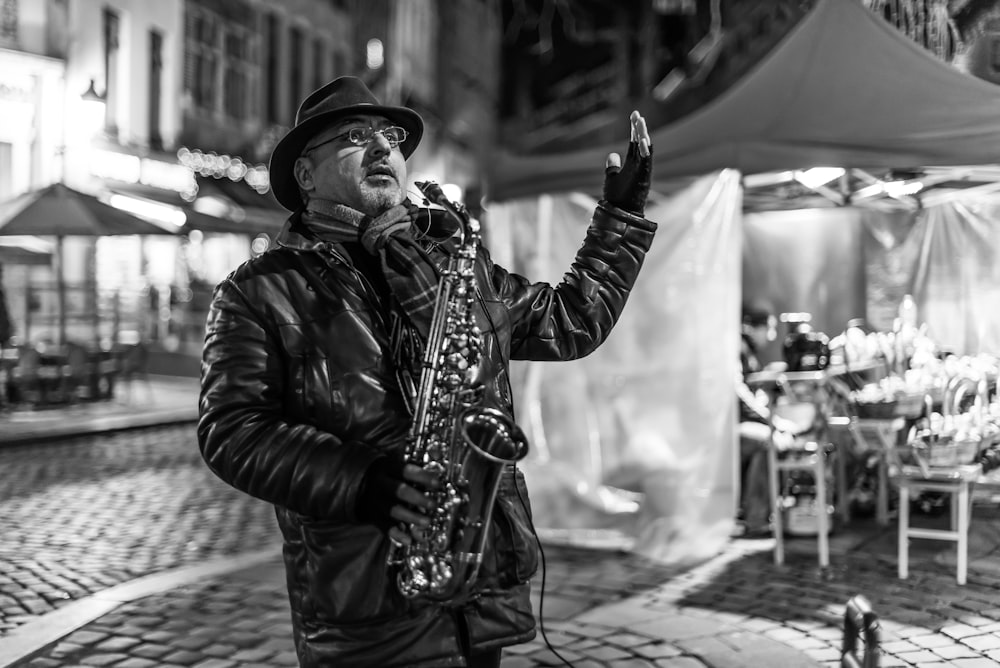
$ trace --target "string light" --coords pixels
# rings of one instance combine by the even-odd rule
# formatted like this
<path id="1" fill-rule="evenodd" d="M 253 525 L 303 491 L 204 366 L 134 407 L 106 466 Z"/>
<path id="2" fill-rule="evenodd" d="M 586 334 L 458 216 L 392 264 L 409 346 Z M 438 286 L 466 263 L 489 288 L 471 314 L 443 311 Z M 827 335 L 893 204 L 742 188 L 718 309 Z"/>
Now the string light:
<path id="1" fill-rule="evenodd" d="M 243 159 L 225 154 L 220 155 L 213 152 L 206 153 L 199 150 L 182 147 L 177 151 L 177 156 L 180 163 L 199 175 L 218 179 L 227 178 L 234 182 L 243 181 L 260 194 L 266 194 L 270 188 L 268 167 L 264 164 L 255 165 L 247 163 Z"/>

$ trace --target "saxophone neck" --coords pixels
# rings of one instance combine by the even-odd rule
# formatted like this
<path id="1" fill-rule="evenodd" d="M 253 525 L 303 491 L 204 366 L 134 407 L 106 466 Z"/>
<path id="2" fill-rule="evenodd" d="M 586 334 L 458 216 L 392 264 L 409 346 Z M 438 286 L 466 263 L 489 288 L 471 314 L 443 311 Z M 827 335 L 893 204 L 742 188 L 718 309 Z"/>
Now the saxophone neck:
<path id="1" fill-rule="evenodd" d="M 463 244 L 468 243 L 473 239 L 478 239 L 480 228 L 479 222 L 470 216 L 466 207 L 461 203 L 452 201 L 447 197 L 439 184 L 431 181 L 422 181 L 415 184 L 427 201 L 441 206 L 459 223 L 462 234 Z"/>

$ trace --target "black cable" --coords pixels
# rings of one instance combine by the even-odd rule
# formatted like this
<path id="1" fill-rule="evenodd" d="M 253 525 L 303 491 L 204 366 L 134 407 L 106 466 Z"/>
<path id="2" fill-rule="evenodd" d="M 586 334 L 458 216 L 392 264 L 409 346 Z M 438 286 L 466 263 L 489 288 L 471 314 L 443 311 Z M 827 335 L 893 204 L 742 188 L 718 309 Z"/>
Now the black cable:
<path id="1" fill-rule="evenodd" d="M 543 640 L 547 648 L 567 666 L 573 668 L 573 664 L 564 658 L 552 645 L 548 639 L 544 624 L 544 602 L 546 575 L 546 561 L 542 544 L 534 525 L 532 516 L 517 484 L 515 468 L 514 488 L 525 515 L 528 520 L 528 525 L 535 539 L 539 552 L 541 563 L 542 572 L 539 607 L 539 626 Z M 513 390 L 510 378 L 509 361 L 503 358 L 503 348 L 497 332 L 497 328 L 482 293 L 477 287 L 477 295 L 482 309 L 490 323 L 494 340 L 506 370 L 505 376 L 507 383 L 509 406 L 511 417 L 516 423 L 516 418 L 513 403 Z"/>
<path id="2" fill-rule="evenodd" d="M 549 650 L 567 666 L 573 668 L 573 664 L 563 657 L 552 645 L 547 636 L 544 623 L 544 602 L 546 575 L 546 561 L 544 552 L 541 541 L 535 529 L 531 514 L 528 510 L 527 505 L 515 481 L 515 491 L 529 521 L 528 523 L 537 544 L 540 556 L 542 569 L 539 609 L 539 626 L 544 643 Z"/>

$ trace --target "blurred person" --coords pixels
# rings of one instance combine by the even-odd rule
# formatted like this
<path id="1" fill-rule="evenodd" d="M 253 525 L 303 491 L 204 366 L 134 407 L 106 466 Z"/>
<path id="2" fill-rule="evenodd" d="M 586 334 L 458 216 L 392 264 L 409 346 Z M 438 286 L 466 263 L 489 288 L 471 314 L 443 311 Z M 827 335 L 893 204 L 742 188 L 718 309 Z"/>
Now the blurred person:
<path id="1" fill-rule="evenodd" d="M 209 311 L 203 355 L 198 438 L 204 460 L 219 477 L 236 488 L 273 504 L 282 535 L 295 645 L 301 666 L 498 667 L 503 647 L 529 641 L 536 635 L 529 588 L 538 560 L 523 474 L 515 466 L 504 466 L 481 567 L 470 593 L 440 603 L 402 595 L 386 562 L 390 550 L 409 545 L 427 524 L 438 477 L 404 458 L 415 392 L 405 378 L 418 376 L 440 267 L 456 247 L 451 220 L 408 200 L 406 162 L 422 139 L 423 119 L 410 108 L 382 105 L 358 78 L 341 77 L 312 93 L 300 106 L 294 126 L 273 149 L 270 171 L 275 198 L 292 214 L 270 250 L 240 266 L 216 287 Z M 558 286 L 531 282 L 494 264 L 483 247 L 474 261 L 479 297 L 473 311 L 484 342 L 479 371 L 484 405 L 513 416 L 509 360 L 569 360 L 589 354 L 606 338 L 621 312 L 657 226 L 643 217 L 652 169 L 650 138 L 642 116 L 633 111 L 626 159 L 613 152 L 606 160 L 603 193 L 574 262 Z"/>
<path id="2" fill-rule="evenodd" d="M 746 383 L 747 375 L 764 370 L 759 356 L 763 348 L 777 337 L 777 320 L 770 306 L 764 302 L 756 301 L 743 304 L 741 331 L 741 376 L 737 383 L 738 409 L 738 429 L 740 448 L 740 491 L 739 514 L 743 527 L 743 536 L 749 538 L 765 537 L 771 534 L 771 511 L 767 449 L 772 436 L 770 413 L 766 394 L 761 391 L 754 392 Z M 778 447 L 786 446 L 792 442 L 791 434 L 779 428 L 782 423 L 776 418 L 774 438 Z"/>

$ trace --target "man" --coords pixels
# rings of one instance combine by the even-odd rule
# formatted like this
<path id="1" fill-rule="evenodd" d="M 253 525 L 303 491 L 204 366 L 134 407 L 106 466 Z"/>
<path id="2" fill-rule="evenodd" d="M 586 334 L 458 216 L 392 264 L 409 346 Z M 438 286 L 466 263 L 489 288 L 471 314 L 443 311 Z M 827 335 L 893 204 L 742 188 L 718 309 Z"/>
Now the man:
<path id="1" fill-rule="evenodd" d="M 470 595 L 442 603 L 402 596 L 386 560 L 391 544 L 408 545 L 426 524 L 437 477 L 402 458 L 415 396 L 407 379 L 418 375 L 439 270 L 455 246 L 448 220 L 408 201 L 406 160 L 417 147 L 424 128 L 420 116 L 408 108 L 382 105 L 357 78 L 342 76 L 311 94 L 301 105 L 294 128 L 275 146 L 269 168 L 277 200 L 293 214 L 269 251 L 239 267 L 216 288 L 209 313 L 203 359 L 198 435 L 202 454 L 213 471 L 236 488 L 274 504 L 281 529 L 296 648 L 301 666 L 498 667 L 502 647 L 531 640 L 535 634 L 528 584 L 538 565 L 523 475 L 511 465 L 503 469 L 482 565 Z M 512 416 L 508 363 L 509 359 L 566 360 L 589 354 L 604 340 L 621 312 L 657 226 L 643 217 L 651 170 L 650 139 L 641 115 L 633 112 L 631 141 L 624 165 L 616 153 L 608 157 L 603 195 L 576 260 L 558 287 L 526 280 L 493 264 L 484 249 L 476 259 L 478 296 L 475 317 L 482 334 L 482 402 Z"/>

